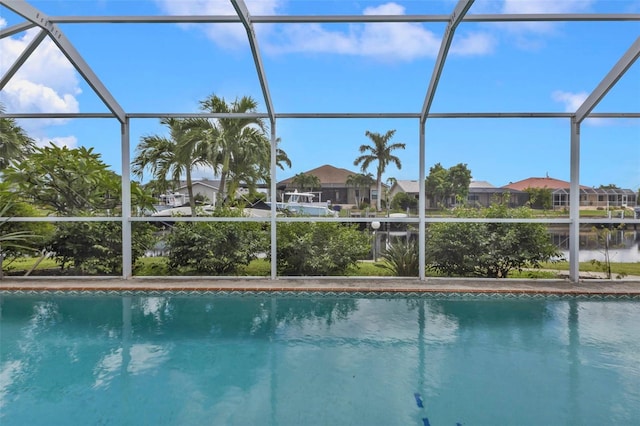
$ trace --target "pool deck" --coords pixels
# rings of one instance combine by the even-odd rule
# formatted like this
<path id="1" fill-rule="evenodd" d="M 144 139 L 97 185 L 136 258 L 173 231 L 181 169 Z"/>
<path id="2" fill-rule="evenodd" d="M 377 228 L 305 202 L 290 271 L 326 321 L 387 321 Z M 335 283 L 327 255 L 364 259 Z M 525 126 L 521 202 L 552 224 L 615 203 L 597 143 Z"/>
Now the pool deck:
<path id="1" fill-rule="evenodd" d="M 228 278 L 174 277 L 152 278 L 138 277 L 125 280 L 121 278 L 66 278 L 6 277 L 0 281 L 0 293 L 25 292 L 86 292 L 90 291 L 179 292 L 213 292 L 217 291 L 234 292 L 295 292 L 398 293 L 501 293 L 552 295 L 605 295 L 640 297 L 640 282 L 639 278 L 610 280 L 594 278 L 581 280 L 577 283 L 561 279 L 538 279 L 534 280 L 514 279 L 483 279 L 429 278 L 423 281 L 410 278 L 361 278 L 345 277 L 283 278 L 272 280 L 264 278 Z"/>

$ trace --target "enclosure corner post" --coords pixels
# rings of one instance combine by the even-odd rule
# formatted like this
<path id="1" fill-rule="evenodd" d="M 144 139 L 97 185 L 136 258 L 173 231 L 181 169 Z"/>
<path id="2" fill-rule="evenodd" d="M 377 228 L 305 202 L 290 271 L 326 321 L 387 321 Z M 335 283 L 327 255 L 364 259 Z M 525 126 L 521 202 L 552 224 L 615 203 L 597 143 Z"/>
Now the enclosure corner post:
<path id="1" fill-rule="evenodd" d="M 276 216 L 277 212 L 276 207 L 276 172 L 277 150 L 276 121 L 275 118 L 271 120 L 271 150 L 270 154 L 271 158 L 270 165 L 270 186 L 269 190 L 271 201 L 271 210 L 270 229 L 271 233 L 270 237 L 271 245 L 271 260 L 270 279 L 274 281 L 277 277 L 277 241 Z"/>
<path id="2" fill-rule="evenodd" d="M 571 136 L 570 159 L 570 219 L 569 242 L 569 265 L 570 269 L 569 278 L 574 283 L 579 282 L 579 246 L 580 212 L 579 208 L 580 200 L 579 170 L 580 160 L 580 124 L 574 115 L 571 119 Z"/>
<path id="3" fill-rule="evenodd" d="M 419 205 L 418 209 L 419 225 L 419 279 L 422 281 L 426 279 L 426 237 L 425 214 L 426 207 L 425 172 L 425 129 L 426 121 L 420 120 L 419 138 Z"/>
<path id="4" fill-rule="evenodd" d="M 121 213 L 122 235 L 122 279 L 130 279 L 132 275 L 132 241 L 131 218 L 131 199 L 130 166 L 130 133 L 129 118 L 127 117 L 121 125 L 121 132 L 122 184 L 121 192 L 122 192 L 121 200 L 122 206 Z"/>

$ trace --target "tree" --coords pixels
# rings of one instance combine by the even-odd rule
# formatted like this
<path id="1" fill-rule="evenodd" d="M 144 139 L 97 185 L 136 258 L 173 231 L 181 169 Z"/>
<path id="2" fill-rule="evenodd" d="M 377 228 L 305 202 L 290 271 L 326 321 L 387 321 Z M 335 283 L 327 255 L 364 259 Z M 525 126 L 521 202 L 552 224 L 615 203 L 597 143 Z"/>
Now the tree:
<path id="1" fill-rule="evenodd" d="M 220 176 L 220 182 L 219 191 L 223 200 L 229 192 L 227 188 L 227 180 L 231 181 L 234 188 L 238 186 L 241 180 L 251 185 L 258 179 L 268 175 L 270 154 L 270 139 L 266 136 L 267 132 L 266 124 L 262 118 L 247 117 L 245 118 L 219 118 L 209 121 L 209 131 L 210 155 L 207 159 L 209 163 Z M 215 95 L 211 95 L 200 103 L 202 110 L 213 113 L 227 113 L 232 114 L 255 113 L 258 105 L 257 101 L 250 97 L 246 96 L 235 100 L 229 104 L 222 98 Z M 288 157 L 280 150 L 280 159 L 287 163 Z"/>
<path id="2" fill-rule="evenodd" d="M 552 205 L 552 190 L 546 187 L 542 188 L 534 188 L 530 187 L 523 190 L 529 195 L 528 206 L 534 209 L 540 209 L 547 210 L 551 209 Z"/>
<path id="3" fill-rule="evenodd" d="M 13 164 L 5 170 L 6 182 L 16 188 L 18 193 L 32 204 L 58 215 L 91 216 L 103 214 L 108 210 L 117 210 L 121 208 L 121 178 L 101 161 L 99 154 L 94 153 L 92 148 L 80 148 L 72 149 L 52 145 L 38 148 L 29 156 L 28 160 Z M 82 272 L 91 273 L 118 273 L 121 269 L 122 231 L 120 222 L 83 222 L 58 222 L 55 227 L 42 236 L 52 235 L 41 243 L 50 251 L 55 252 L 56 259 L 64 265 L 71 263 Z M 141 256 L 148 247 L 154 226 L 147 223 L 136 223 L 132 226 L 134 238 L 133 247 L 134 257 Z M 132 206 L 142 208 L 151 208 L 151 199 L 137 183 L 131 183 L 131 196 Z M 34 212 L 23 216 L 37 216 Z"/>
<path id="4" fill-rule="evenodd" d="M 55 234 L 48 245 L 48 250 L 55 253 L 54 258 L 60 263 L 62 271 L 71 264 L 77 273 L 92 275 L 118 275 L 122 273 L 122 225 L 117 222 L 62 222 L 57 225 Z M 134 260 L 143 256 L 145 252 L 154 246 L 156 239 L 155 235 L 156 229 L 151 223 L 132 223 L 132 256 Z"/>
<path id="5" fill-rule="evenodd" d="M 471 180 L 471 173 L 466 164 L 460 163 L 446 170 L 440 163 L 436 163 L 431 169 L 425 181 L 425 190 L 427 195 L 433 197 L 437 206 L 444 207 L 449 207 L 451 198 L 455 199 L 457 204 L 463 202 L 467 197 Z"/>
<path id="6" fill-rule="evenodd" d="M 63 215 L 103 213 L 107 210 L 113 210 L 121 206 L 121 177 L 111 170 L 101 159 L 101 155 L 93 152 L 93 148 L 82 147 L 71 149 L 52 144 L 37 149 L 29 156 L 28 161 L 15 162 L 4 171 L 5 180 L 16 188 L 23 198 L 44 209 Z M 137 183 L 132 183 L 132 204 L 138 208 L 151 208 L 151 200 Z"/>
<path id="7" fill-rule="evenodd" d="M 391 202 L 391 208 L 395 210 L 400 210 L 404 211 L 409 210 L 417 210 L 418 206 L 418 201 L 415 197 L 404 192 L 398 192 L 393 198 Z"/>
<path id="8" fill-rule="evenodd" d="M 290 222 L 278 224 L 277 231 L 277 258 L 278 270 L 279 274 L 296 275 L 344 275 L 349 267 L 356 265 L 357 261 L 367 255 L 371 247 L 369 237 L 354 226 L 333 222 Z"/>
<path id="9" fill-rule="evenodd" d="M 296 187 L 302 191 L 308 190 L 309 191 L 313 191 L 313 189 L 321 187 L 321 182 L 319 178 L 315 175 L 311 174 L 307 174 L 302 172 L 297 174 L 293 177 L 292 182 Z"/>
<path id="10" fill-rule="evenodd" d="M 200 273 L 220 275 L 236 274 L 242 265 L 248 265 L 252 259 L 257 258 L 257 254 L 268 250 L 268 237 L 261 224 L 254 222 L 193 222 L 177 222 L 168 237 L 167 243 L 169 250 L 169 266 L 173 268 L 184 267 L 191 268 Z M 217 208 L 213 215 L 218 217 L 241 216 L 241 211 L 222 208 Z"/>
<path id="11" fill-rule="evenodd" d="M 8 118 L 0 117 L 0 171 L 5 169 L 14 160 L 21 161 L 34 151 L 35 147 L 35 143 L 17 123 L 14 119 Z M 0 103 L 0 114 L 4 113 L 4 106 Z"/>
<path id="12" fill-rule="evenodd" d="M 12 222 L 7 218 L 14 217 L 25 217 L 40 216 L 43 214 L 31 204 L 20 201 L 18 196 L 15 192 L 11 192 L 7 190 L 8 185 L 4 182 L 0 184 L 0 217 L 5 217 L 5 219 L 0 220 L 0 269 L 5 260 L 9 258 L 9 263 L 13 260 L 25 255 L 33 255 L 42 245 L 53 232 L 54 227 L 51 223 L 39 222 Z M 2 276 L 1 269 L 0 270 L 0 277 Z"/>
<path id="13" fill-rule="evenodd" d="M 359 151 L 362 155 L 356 158 L 354 165 L 361 165 L 362 172 L 365 173 L 371 163 L 376 162 L 378 163 L 376 171 L 376 182 L 377 194 L 376 207 L 379 212 L 381 210 L 382 188 L 382 177 L 389 163 L 394 163 L 398 169 L 401 169 L 401 162 L 399 158 L 391 153 L 397 149 L 405 149 L 405 143 L 389 143 L 397 130 L 389 130 L 383 135 L 366 130 L 365 135 L 370 138 L 373 143 L 372 145 L 366 145 L 364 144 L 359 147 Z"/>
<path id="14" fill-rule="evenodd" d="M 448 169 L 449 179 L 451 183 L 451 191 L 457 203 L 463 204 L 466 200 L 468 196 L 470 181 L 471 183 L 471 171 L 468 169 L 467 164 L 460 163 Z"/>
<path id="15" fill-rule="evenodd" d="M 363 173 L 354 175 L 350 175 L 347 177 L 346 184 L 348 186 L 352 186 L 357 191 L 356 200 L 356 207 L 359 209 L 362 202 L 364 201 L 365 195 L 369 195 L 370 189 L 374 182 L 373 175 L 370 173 L 365 174 Z"/>
<path id="16" fill-rule="evenodd" d="M 521 270 L 525 267 L 539 267 L 541 263 L 561 255 L 557 248 L 552 242 L 546 226 L 538 223 L 503 223 L 483 222 L 473 223 L 463 222 L 461 223 L 435 223 L 429 226 L 426 250 L 427 264 L 429 268 L 446 275 L 498 278 L 506 278 L 511 270 Z M 460 208 L 455 211 L 457 217 L 468 218 L 533 218 L 531 209 L 524 207 L 510 210 L 505 204 L 494 204 L 486 209 L 472 209 Z"/>
<path id="17" fill-rule="evenodd" d="M 207 149 L 202 146 L 198 147 L 199 151 L 194 147 L 195 143 L 202 140 L 201 126 L 203 121 L 169 118 L 163 118 L 160 122 L 169 128 L 169 137 L 157 135 L 142 136 L 140 143 L 136 149 L 136 155 L 132 163 L 132 173 L 142 179 L 145 170 L 149 169 L 154 178 L 163 186 L 169 187 L 168 179 L 178 183 L 183 173 L 186 177 L 187 188 L 192 215 L 195 215 L 195 199 L 193 195 L 192 176 L 192 169 L 200 164 L 206 164 L 207 160 L 202 150 Z"/>

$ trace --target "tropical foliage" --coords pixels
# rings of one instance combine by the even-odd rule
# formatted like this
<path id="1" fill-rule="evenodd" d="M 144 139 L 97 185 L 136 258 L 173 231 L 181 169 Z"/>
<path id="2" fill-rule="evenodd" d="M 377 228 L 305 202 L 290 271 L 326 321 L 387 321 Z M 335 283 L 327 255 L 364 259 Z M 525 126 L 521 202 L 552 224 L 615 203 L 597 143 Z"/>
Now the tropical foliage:
<path id="1" fill-rule="evenodd" d="M 10 118 L 0 117 L 0 171 L 6 168 L 13 161 L 20 161 L 30 154 L 35 148 L 35 143 L 15 120 Z M 0 113 L 4 113 L 4 106 L 0 103 Z"/>
<path id="2" fill-rule="evenodd" d="M 417 277 L 419 274 L 419 253 L 417 240 L 413 239 L 406 241 L 399 239 L 392 242 L 381 254 L 381 256 L 386 262 L 382 264 L 383 267 L 392 271 L 397 276 L 404 276 Z"/>
<path id="3" fill-rule="evenodd" d="M 471 173 L 466 164 L 460 163 L 446 170 L 440 163 L 436 163 L 431 169 L 425 181 L 425 187 L 426 195 L 434 199 L 436 206 L 445 208 L 455 204 L 464 203 L 467 197 L 471 180 Z"/>
<path id="4" fill-rule="evenodd" d="M 294 176 L 292 180 L 292 184 L 298 189 L 302 191 L 312 191 L 317 188 L 321 188 L 321 181 L 316 175 L 304 173 L 299 173 Z"/>
<path id="5" fill-rule="evenodd" d="M 14 259 L 23 255 L 31 255 L 52 235 L 54 228 L 53 224 L 41 222 L 27 222 L 9 221 L 9 217 L 35 217 L 43 215 L 38 209 L 31 204 L 20 201 L 16 194 L 6 190 L 6 183 L 0 183 L 0 217 L 6 217 L 0 221 L 0 250 L 4 259 Z"/>
<path id="6" fill-rule="evenodd" d="M 363 258 L 368 254 L 371 247 L 368 235 L 358 230 L 357 227 L 334 222 L 293 222 L 289 223 L 279 223 L 277 229 L 278 244 L 277 249 L 277 266 L 279 274 L 288 275 L 310 275 L 314 276 L 329 275 L 345 275 L 348 268 L 355 266 L 358 260 Z"/>
<path id="7" fill-rule="evenodd" d="M 346 185 L 354 188 L 356 192 L 356 196 L 355 199 L 357 208 L 360 208 L 362 203 L 364 202 L 365 198 L 369 198 L 370 194 L 370 187 L 375 183 L 372 173 L 359 173 L 361 174 L 349 175 L 346 181 Z"/>
<path id="8" fill-rule="evenodd" d="M 398 169 L 401 169 L 401 160 L 392 152 L 398 149 L 405 149 L 405 143 L 389 143 L 395 134 L 396 130 L 389 130 L 383 135 L 374 132 L 366 131 L 365 135 L 371 139 L 372 143 L 370 146 L 364 144 L 359 147 L 359 151 L 362 155 L 358 156 L 354 162 L 354 165 L 360 165 L 364 174 L 368 168 L 372 163 L 377 162 L 376 175 L 376 182 L 377 194 L 376 207 L 379 212 L 381 210 L 382 188 L 382 176 L 386 170 L 386 168 L 390 163 L 394 163 Z"/>
<path id="9" fill-rule="evenodd" d="M 218 193 L 222 202 L 233 203 L 235 197 L 227 194 L 234 194 L 242 183 L 253 193 L 260 182 L 268 183 L 270 179 L 270 164 L 271 146 L 264 120 L 251 114 L 257 112 L 257 101 L 250 97 L 237 98 L 230 103 L 215 95 L 211 95 L 199 103 L 201 108 L 205 112 L 216 114 L 229 114 L 229 117 L 207 119 L 203 118 L 181 119 L 172 118 L 160 120 L 162 124 L 168 127 L 170 136 L 150 135 L 142 138 L 132 165 L 132 172 L 142 179 L 144 171 L 148 169 L 157 182 L 155 186 L 159 190 L 172 187 L 184 176 L 191 205 L 192 211 L 196 208 L 193 192 L 192 175 L 195 168 L 210 168 L 220 179 Z M 286 166 L 291 167 L 291 161 L 282 149 L 276 147 L 276 165 L 282 169 Z"/>
<path id="10" fill-rule="evenodd" d="M 94 153 L 92 148 L 83 147 L 72 149 L 51 144 L 44 147 L 36 148 L 26 161 L 17 162 L 9 166 L 4 172 L 5 181 L 17 189 L 23 198 L 46 210 L 60 215 L 102 214 L 121 205 L 121 178 L 102 161 L 99 154 Z M 149 209 L 152 205 L 152 200 L 133 182 L 132 187 L 132 203 L 137 207 Z"/>
<path id="11" fill-rule="evenodd" d="M 6 190 L 3 194 L 12 194 L 13 200 L 12 214 L 18 216 L 39 216 L 45 213 L 60 215 L 89 216 L 104 215 L 121 209 L 121 178 L 102 162 L 99 154 L 94 153 L 92 148 L 79 148 L 73 149 L 51 145 L 35 149 L 24 161 L 16 161 L 4 170 Z M 32 236 L 29 247 L 42 248 L 55 253 L 55 258 L 61 265 L 62 269 L 73 267 L 75 271 L 86 274 L 121 274 L 122 232 L 121 225 L 116 222 L 83 222 L 33 223 L 11 222 L 7 225 L 24 228 L 21 232 L 29 232 Z M 133 224 L 133 258 L 141 256 L 153 245 L 153 234 L 155 230 L 150 224 Z M 152 199 L 135 183 L 131 184 L 132 205 L 138 208 L 152 208 Z"/>
<path id="12" fill-rule="evenodd" d="M 395 210 L 400 210 L 405 211 L 409 210 L 413 211 L 417 211 L 418 205 L 418 199 L 414 196 L 408 194 L 404 192 L 398 192 L 393 198 L 391 202 L 391 208 Z"/>
<path id="13" fill-rule="evenodd" d="M 429 225 L 426 249 L 427 264 L 430 269 L 446 275 L 455 276 L 505 278 L 512 269 L 520 271 L 525 267 L 538 267 L 543 263 L 560 256 L 558 249 L 552 242 L 545 224 L 531 223 L 458 222 L 460 223 L 436 223 Z M 461 208 L 454 210 L 458 218 L 532 218 L 534 213 L 528 208 L 509 209 L 503 204 L 495 204 L 488 208 L 482 209 L 471 209 Z"/>
<path id="14" fill-rule="evenodd" d="M 550 210 L 552 207 L 552 189 L 545 187 L 543 188 L 527 188 L 523 191 L 529 195 L 529 199 L 528 204 L 530 208 L 537 209 Z"/>
<path id="15" fill-rule="evenodd" d="M 169 253 L 168 261 L 170 268 L 176 270 L 182 267 L 194 270 L 198 273 L 217 275 L 230 275 L 236 273 L 240 267 L 248 265 L 251 260 L 257 258 L 258 253 L 266 251 L 268 246 L 268 235 L 263 229 L 262 224 L 254 222 L 180 222 L 175 224 L 168 237 L 167 242 Z M 240 211 L 221 208 L 215 211 L 213 215 L 219 217 L 223 216 L 227 217 L 240 216 Z"/>
<path id="16" fill-rule="evenodd" d="M 97 274 L 116 275 L 122 274 L 122 228 L 119 222 L 63 222 L 58 224 L 55 233 L 47 247 L 49 251 L 55 253 L 54 257 L 61 266 L 62 270 L 72 267 L 75 273 L 91 275 Z M 132 223 L 132 256 L 134 260 L 143 256 L 146 250 L 152 249 L 156 240 L 154 227 L 146 223 Z"/>

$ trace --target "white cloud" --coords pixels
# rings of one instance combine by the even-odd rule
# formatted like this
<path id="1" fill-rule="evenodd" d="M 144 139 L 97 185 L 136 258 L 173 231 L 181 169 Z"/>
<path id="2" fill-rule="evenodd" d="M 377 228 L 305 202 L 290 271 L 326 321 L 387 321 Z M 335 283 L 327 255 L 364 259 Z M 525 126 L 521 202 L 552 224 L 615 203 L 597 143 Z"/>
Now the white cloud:
<path id="1" fill-rule="evenodd" d="M 0 93 L 0 101 L 8 112 L 33 113 L 74 113 L 79 112 L 79 103 L 77 97 L 81 92 L 78 76 L 73 66 L 60 51 L 55 44 L 46 38 L 38 47 L 14 75 Z M 4 75 L 8 69 L 22 53 L 37 33 L 38 29 L 32 29 L 17 37 L 7 37 L 0 40 L 0 75 Z M 20 124 L 31 137 L 38 138 L 48 126 L 65 123 L 67 120 L 51 119 L 20 120 Z M 0 21 L 0 29 L 7 25 L 5 21 Z"/>
<path id="2" fill-rule="evenodd" d="M 383 61 L 409 61 L 424 57 L 436 57 L 442 40 L 439 36 L 416 23 L 368 23 L 359 25 L 355 24 L 349 25 L 347 31 L 331 31 L 318 24 L 298 24 L 285 26 L 277 41 L 273 39 L 264 48 L 271 53 L 318 53 L 337 54 L 370 57 Z M 450 53 L 460 55 L 475 55 L 490 53 L 495 45 L 493 37 L 483 33 L 469 33 L 465 34 L 456 34 Z M 401 15 L 405 13 L 405 8 L 395 3 L 387 3 L 379 6 L 366 8 L 363 13 L 367 15 Z"/>
<path id="3" fill-rule="evenodd" d="M 76 96 L 81 93 L 76 72 L 74 68 L 59 50 L 55 44 L 46 38 L 20 68 L 3 89 L 2 101 L 8 110 L 15 110 L 21 112 L 79 112 L 79 106 Z M 25 49 L 39 30 L 33 29 L 26 32 L 20 37 L 8 37 L 0 40 L 0 74 L 4 75 L 8 69 Z"/>
<path id="4" fill-rule="evenodd" d="M 549 13 L 574 13 L 588 11 L 596 0 L 504 0 L 503 9 L 503 13 L 524 14 Z"/>
<path id="5" fill-rule="evenodd" d="M 156 2 L 164 13 L 171 15 L 230 15 L 235 16 L 236 12 L 229 0 L 199 0 L 187 1 L 165 0 L 156 0 Z M 247 33 L 239 22 L 238 24 L 214 24 L 200 25 L 188 24 L 182 25 L 186 28 L 202 28 L 208 38 L 220 46 L 226 48 L 233 48 L 246 45 L 247 41 Z M 250 14 L 255 15 L 270 15 L 274 14 L 283 1 L 279 0 L 247 0 L 246 3 Z M 259 34 L 263 34 L 267 30 L 265 26 L 257 26 L 256 30 Z"/>
<path id="6" fill-rule="evenodd" d="M 51 143 L 57 146 L 62 147 L 66 147 L 72 149 L 78 147 L 78 139 L 74 136 L 49 137 L 43 136 L 35 137 L 34 140 L 39 147 L 47 146 Z"/>
<path id="7" fill-rule="evenodd" d="M 331 30 L 321 24 L 288 24 L 277 27 L 257 25 L 256 29 L 262 46 L 267 54 L 310 53 L 336 54 L 369 57 L 382 61 L 409 61 L 423 57 L 435 57 L 438 52 L 441 40 L 439 36 L 416 23 L 368 23 L 346 25 L 340 30 Z M 192 1 L 156 0 L 163 12 L 175 15 L 193 15 L 198 14 L 221 15 L 236 15 L 235 11 L 228 0 L 216 1 L 196 0 Z M 246 45 L 247 41 L 246 33 L 240 24 L 213 24 L 199 26 L 185 25 L 185 27 L 203 29 L 209 39 L 224 48 L 235 48 Z M 493 38 L 483 33 L 456 34 L 451 53 L 461 55 L 477 55 L 491 52 L 495 44 Z M 251 15 L 266 15 L 275 14 L 285 3 L 281 0 L 256 0 L 246 2 Z M 363 15 L 405 15 L 405 8 L 397 3 L 390 2 L 374 7 L 368 7 L 363 10 Z"/>
<path id="8" fill-rule="evenodd" d="M 553 92 L 551 96 L 554 101 L 564 104 L 565 112 L 575 113 L 580 106 L 582 105 L 589 95 L 587 92 L 572 93 L 558 90 Z M 612 119 L 598 118 L 587 118 L 583 123 L 595 126 L 606 126 L 614 123 Z"/>
<path id="9" fill-rule="evenodd" d="M 551 96 L 554 101 L 564 104 L 565 112 L 569 112 L 574 113 L 584 102 L 588 98 L 588 93 L 584 92 L 574 93 L 557 90 L 553 92 Z"/>
<path id="10" fill-rule="evenodd" d="M 54 89 L 43 84 L 35 83 L 25 79 L 15 78 L 8 83 L 4 90 L 7 100 L 7 104 L 12 106 L 16 111 L 25 112 L 42 112 L 71 113 L 78 112 L 78 101 L 72 94 L 59 94 Z"/>
<path id="11" fill-rule="evenodd" d="M 496 45 L 496 41 L 495 38 L 488 34 L 484 33 L 477 33 L 460 34 L 456 33 L 453 40 L 452 45 L 450 50 L 451 54 L 463 56 L 476 55 L 484 55 L 493 52 Z"/>
<path id="12" fill-rule="evenodd" d="M 557 0 L 553 1 L 549 0 L 504 0 L 502 8 L 502 12 L 506 14 L 544 14 L 578 13 L 588 11 L 595 0 Z M 553 34 L 559 24 L 551 22 L 519 22 L 517 23 L 509 23 L 504 25 L 512 32 L 519 33 Z"/>

